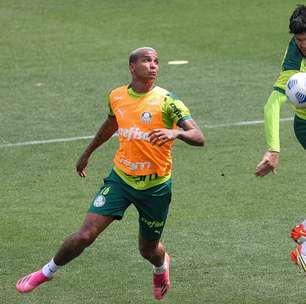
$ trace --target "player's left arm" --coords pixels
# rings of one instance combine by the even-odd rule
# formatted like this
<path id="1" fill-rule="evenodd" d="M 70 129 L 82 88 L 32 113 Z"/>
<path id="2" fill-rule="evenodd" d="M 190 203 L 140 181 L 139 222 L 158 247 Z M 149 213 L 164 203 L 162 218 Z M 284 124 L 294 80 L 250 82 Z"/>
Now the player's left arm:
<path id="1" fill-rule="evenodd" d="M 192 118 L 191 114 L 189 110 L 182 101 L 177 98 L 174 94 L 170 93 L 165 97 L 164 103 L 162 109 L 163 116 L 163 120 L 165 128 L 161 128 L 152 130 L 149 134 L 149 139 L 152 144 L 156 144 L 160 146 L 170 141 L 177 139 L 179 139 L 191 145 L 200 146 L 204 146 L 205 140 L 203 133 Z M 174 125 L 176 125 L 180 128 L 175 128 Z"/>
<path id="2" fill-rule="evenodd" d="M 160 146 L 164 145 L 167 142 L 172 141 L 176 139 L 180 139 L 188 144 L 196 146 L 204 146 L 205 142 L 205 138 L 202 132 L 199 128 L 194 120 L 190 118 L 179 123 L 179 127 L 183 129 L 173 129 L 161 128 L 152 130 L 149 134 L 149 138 L 151 143 Z"/>
<path id="3" fill-rule="evenodd" d="M 188 144 L 196 146 L 204 146 L 205 142 L 205 138 L 204 135 L 194 120 L 190 118 L 191 119 L 183 120 L 178 122 L 178 126 L 182 129 L 176 129 L 177 133 L 177 138 L 187 143 Z"/>

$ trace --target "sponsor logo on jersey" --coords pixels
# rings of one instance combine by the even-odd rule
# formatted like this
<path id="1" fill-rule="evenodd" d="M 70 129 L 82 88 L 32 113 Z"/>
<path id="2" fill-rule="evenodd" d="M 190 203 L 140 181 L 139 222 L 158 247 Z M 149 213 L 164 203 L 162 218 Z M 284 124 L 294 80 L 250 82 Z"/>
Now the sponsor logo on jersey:
<path id="1" fill-rule="evenodd" d="M 171 103 L 170 106 L 172 108 L 174 113 L 179 119 L 182 118 L 182 111 L 178 108 L 177 107 L 174 103 Z"/>
<path id="2" fill-rule="evenodd" d="M 122 136 L 126 138 L 130 141 L 130 140 L 134 139 L 138 140 L 142 140 L 149 141 L 149 132 L 143 132 L 137 127 L 133 127 L 129 128 L 119 128 L 118 131 L 117 130 L 119 136 Z"/>
<path id="3" fill-rule="evenodd" d="M 130 168 L 130 170 L 134 171 L 137 170 L 145 170 L 150 168 L 152 163 L 150 162 L 132 162 L 123 158 L 120 158 L 120 163 L 121 163 L 126 166 Z"/>

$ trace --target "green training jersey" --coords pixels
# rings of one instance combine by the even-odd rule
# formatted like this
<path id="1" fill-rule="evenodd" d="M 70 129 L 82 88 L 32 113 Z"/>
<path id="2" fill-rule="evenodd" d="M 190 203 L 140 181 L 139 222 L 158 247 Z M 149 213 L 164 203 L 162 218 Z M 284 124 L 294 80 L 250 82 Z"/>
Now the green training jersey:
<path id="1" fill-rule="evenodd" d="M 273 89 L 279 91 L 284 94 L 285 94 L 285 90 L 288 79 L 294 74 L 298 72 L 306 72 L 306 59 L 298 48 L 298 47 L 295 41 L 294 36 L 290 41 L 287 49 L 284 56 L 282 64 L 282 70 L 276 82 L 273 87 Z"/>
<path id="2" fill-rule="evenodd" d="M 264 111 L 265 128 L 266 138 L 268 150 L 280 152 L 279 130 L 280 110 L 281 106 L 288 100 L 285 94 L 285 90 L 288 79 L 294 74 L 300 72 L 306 72 L 306 59 L 301 52 L 298 47 L 293 36 L 293 38 L 290 41 L 284 56 L 282 63 L 282 69 L 280 74 L 278 78 L 273 87 L 273 91 L 268 100 L 265 106 Z M 297 116 L 301 118 L 306 120 L 306 109 L 296 108 L 293 105 L 293 108 Z"/>

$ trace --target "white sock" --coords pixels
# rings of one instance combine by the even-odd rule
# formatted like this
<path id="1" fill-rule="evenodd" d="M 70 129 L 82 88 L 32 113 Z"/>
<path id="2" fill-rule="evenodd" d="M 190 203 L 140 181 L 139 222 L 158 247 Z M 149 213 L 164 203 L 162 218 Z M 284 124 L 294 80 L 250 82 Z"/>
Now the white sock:
<path id="1" fill-rule="evenodd" d="M 61 267 L 55 264 L 53 258 L 51 261 L 42 268 L 42 272 L 45 276 L 49 278 L 53 277 L 54 273 Z"/>
<path id="2" fill-rule="evenodd" d="M 164 273 L 167 269 L 166 261 L 164 259 L 164 261 L 163 265 L 162 265 L 158 267 L 154 265 L 153 266 L 153 272 L 157 274 L 159 274 Z"/>

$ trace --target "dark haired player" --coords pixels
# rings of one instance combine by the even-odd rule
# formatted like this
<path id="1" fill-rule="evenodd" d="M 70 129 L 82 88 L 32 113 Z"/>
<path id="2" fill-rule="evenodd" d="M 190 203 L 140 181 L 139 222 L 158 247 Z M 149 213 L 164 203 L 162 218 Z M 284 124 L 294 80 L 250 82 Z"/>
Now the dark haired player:
<path id="1" fill-rule="evenodd" d="M 282 64 L 282 70 L 276 82 L 273 87 L 273 90 L 264 108 L 264 115 L 267 150 L 261 162 L 257 165 L 255 174 L 262 177 L 271 172 L 275 174 L 278 165 L 280 148 L 279 131 L 280 108 L 287 100 L 285 93 L 286 84 L 289 78 L 294 74 L 300 72 L 306 72 L 306 6 L 302 5 L 298 5 L 290 17 L 289 28 L 290 32 L 293 36 L 290 41 L 285 54 Z M 297 225 L 291 232 L 291 236 L 299 245 L 292 253 L 291 257 L 292 261 L 296 264 L 306 273 L 306 241 L 306 220 L 301 224 Z M 306 149 L 306 108 L 294 108 L 295 115 L 294 120 L 294 131 L 297 139 L 304 149 Z"/>

